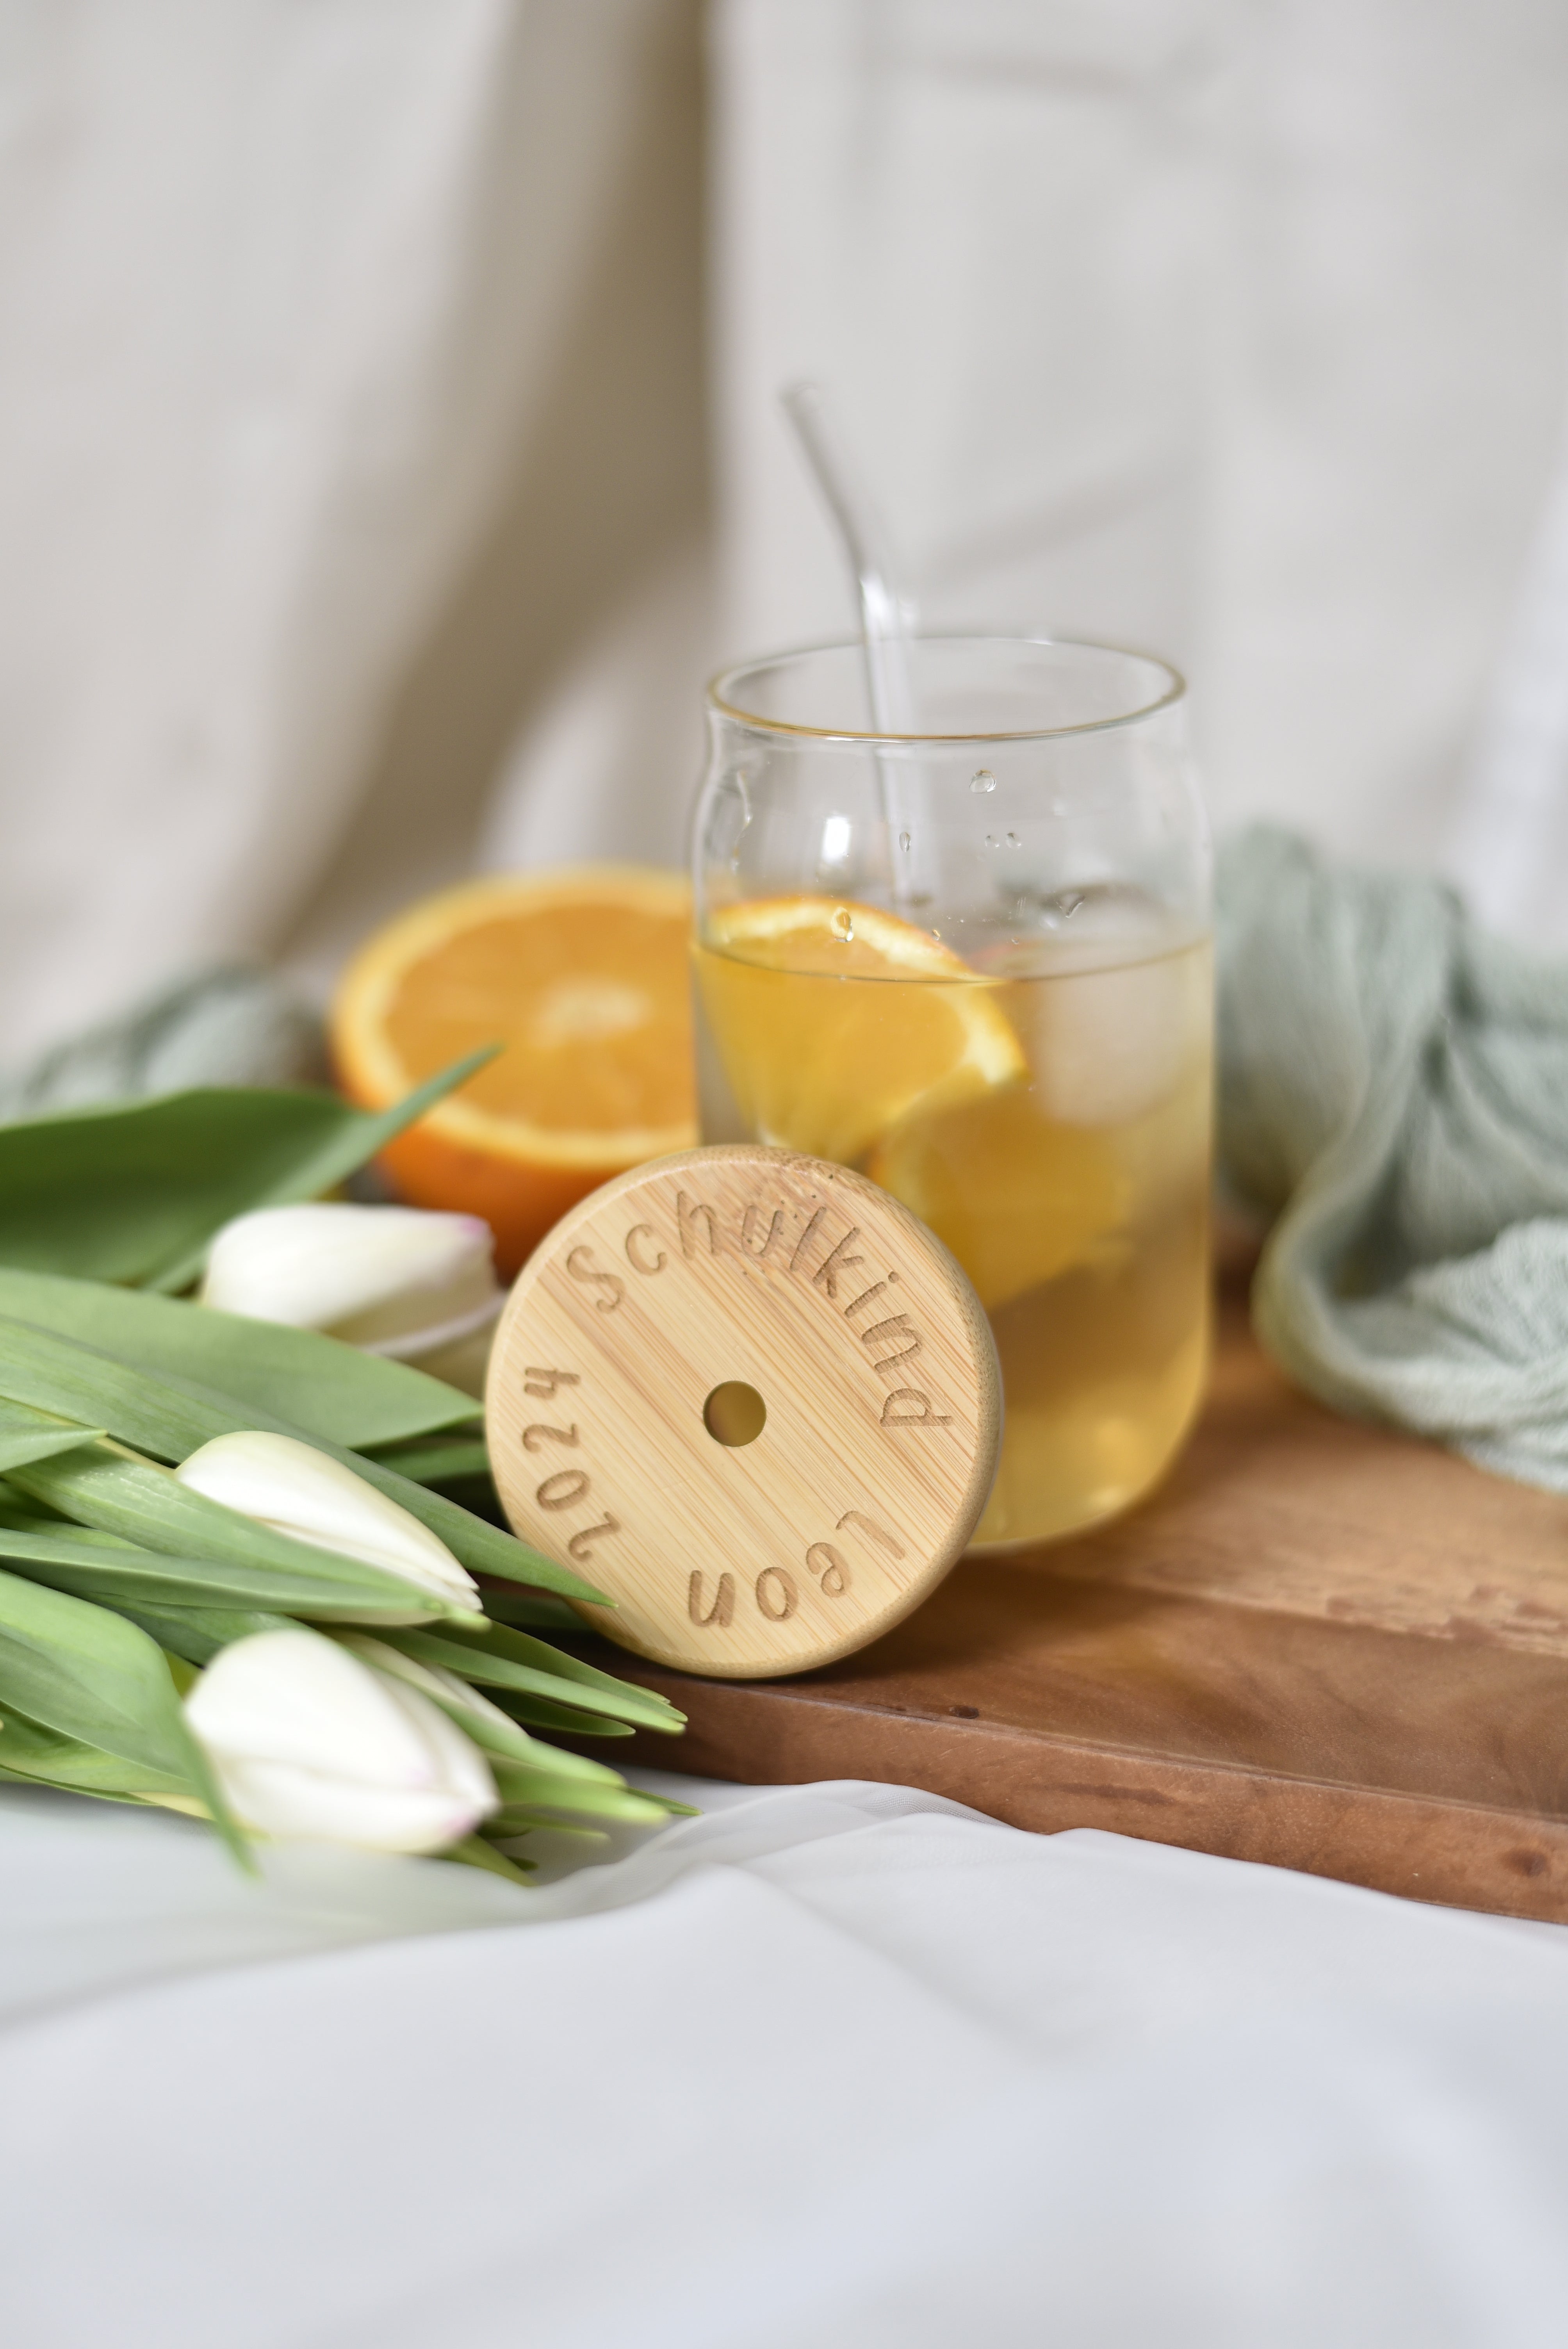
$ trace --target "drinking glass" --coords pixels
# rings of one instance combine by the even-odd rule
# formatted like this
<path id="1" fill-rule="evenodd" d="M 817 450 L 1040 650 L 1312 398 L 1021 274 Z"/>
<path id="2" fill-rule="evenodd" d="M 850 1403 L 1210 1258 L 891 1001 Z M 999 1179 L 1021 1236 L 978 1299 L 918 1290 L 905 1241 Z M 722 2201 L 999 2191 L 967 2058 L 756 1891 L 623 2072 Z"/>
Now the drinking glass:
<path id="1" fill-rule="evenodd" d="M 1182 679 L 1158 659 L 1099 646 L 1033 638 L 920 637 L 906 651 L 912 731 L 875 731 L 861 647 L 846 644 L 768 657 L 728 671 L 708 688 L 709 761 L 696 819 L 694 955 L 703 1138 L 776 1143 L 856 1166 L 923 1217 L 963 1264 L 990 1319 L 1003 1372 L 1006 1427 L 996 1479 L 975 1547 L 1003 1549 L 1072 1534 L 1134 1504 L 1167 1469 L 1192 1420 L 1206 1371 L 1210 1304 L 1208 1227 L 1213 1029 L 1208 832 L 1186 745 Z"/>

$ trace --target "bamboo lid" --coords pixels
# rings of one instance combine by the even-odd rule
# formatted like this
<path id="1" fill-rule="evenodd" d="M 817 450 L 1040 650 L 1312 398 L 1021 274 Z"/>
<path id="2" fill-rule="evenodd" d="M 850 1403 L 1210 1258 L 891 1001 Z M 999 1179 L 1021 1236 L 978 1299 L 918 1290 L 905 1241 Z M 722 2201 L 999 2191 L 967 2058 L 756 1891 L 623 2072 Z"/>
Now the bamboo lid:
<path id="1" fill-rule="evenodd" d="M 909 1613 L 945 1574 L 966 1545 L 989 1494 L 1000 1435 L 1000 1386 L 990 1328 L 965 1274 L 934 1235 L 890 1195 L 844 1167 L 759 1145 L 725 1145 L 673 1154 L 614 1179 L 566 1214 L 521 1271 L 498 1328 L 486 1392 L 487 1428 L 495 1478 L 514 1531 L 618 1602 L 578 1609 L 603 1635 L 653 1660 L 707 1675 L 749 1678 L 804 1671 L 859 1649 Z"/>

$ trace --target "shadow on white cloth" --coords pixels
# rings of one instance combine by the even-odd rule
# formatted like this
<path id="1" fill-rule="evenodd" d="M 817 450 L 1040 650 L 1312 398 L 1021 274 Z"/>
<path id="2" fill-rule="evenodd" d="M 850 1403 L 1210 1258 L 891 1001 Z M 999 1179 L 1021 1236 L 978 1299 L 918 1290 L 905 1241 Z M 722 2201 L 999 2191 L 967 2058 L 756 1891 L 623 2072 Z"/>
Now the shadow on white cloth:
<path id="1" fill-rule="evenodd" d="M 280 1851 L 258 1892 L 186 1822 L 8 1791 L 0 1806 L 0 1991 L 7 2335 L 40 2347 L 114 2341 L 118 2349 L 497 2349 L 524 2340 L 557 2349 L 781 2349 L 1179 2344 L 1233 2349 L 1556 2343 L 1568 2284 L 1568 1936 L 1088 1832 L 1035 1838 L 911 1790 L 851 1784 L 752 1791 L 660 1777 L 709 1807 L 617 1861 L 530 1892 L 441 1864 Z"/>

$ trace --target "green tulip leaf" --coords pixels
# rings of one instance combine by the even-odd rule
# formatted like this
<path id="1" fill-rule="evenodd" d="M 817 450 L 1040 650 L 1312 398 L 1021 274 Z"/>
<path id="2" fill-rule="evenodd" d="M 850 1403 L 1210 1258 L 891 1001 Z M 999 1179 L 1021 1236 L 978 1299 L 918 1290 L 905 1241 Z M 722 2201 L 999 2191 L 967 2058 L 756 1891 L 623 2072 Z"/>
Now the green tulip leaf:
<path id="1" fill-rule="evenodd" d="M 0 1402 L 0 1474 L 93 1442 L 107 1433 L 106 1430 L 59 1426 L 12 1426 L 5 1423 L 9 1405 Z"/>
<path id="2" fill-rule="evenodd" d="M 486 1819 L 481 1831 L 486 1839 L 504 1843 L 546 1829 L 552 1836 L 587 1847 L 604 1847 L 611 1839 L 605 1830 L 566 1822 L 555 1812 L 531 1809 L 519 1806 L 508 1806 Z M 517 1864 L 529 1868 L 539 1864 L 524 1859 Z"/>
<path id="3" fill-rule="evenodd" d="M 409 1512 L 438 1537 L 470 1572 L 535 1585 L 597 1604 L 611 1603 L 580 1578 L 435 1492 L 359 1454 L 313 1436 L 296 1423 L 176 1374 L 136 1370 L 78 1341 L 16 1320 L 0 1319 L 0 1394 L 78 1422 L 102 1423 L 118 1440 L 158 1459 L 177 1462 L 217 1434 L 256 1429 L 293 1436 L 337 1459 Z"/>
<path id="4" fill-rule="evenodd" d="M 582 1636 L 583 1620 L 566 1602 L 547 1593 L 488 1588 L 481 1592 L 487 1614 L 494 1622 L 531 1630 L 562 1632 L 569 1636 Z"/>
<path id="5" fill-rule="evenodd" d="M 491 1686 L 491 1700 L 524 1728 L 559 1734 L 607 1740 L 634 1735 L 632 1724 L 541 1698 L 532 1698 Z"/>
<path id="6" fill-rule="evenodd" d="M 15 1712 L 41 1726 L 180 1783 L 205 1806 L 237 1856 L 246 1857 L 243 1839 L 228 1812 L 205 1756 L 187 1726 L 169 1665 L 160 1649 L 143 1631 L 111 1611 L 0 1570 L 0 1722 Z"/>
<path id="7" fill-rule="evenodd" d="M 530 1874 L 536 1868 L 538 1863 L 511 1857 L 498 1850 L 480 1835 L 472 1835 L 435 1856 L 443 1860 L 470 1866 L 524 1886 L 528 1886 Z"/>
<path id="8" fill-rule="evenodd" d="M 440 1444 L 419 1443 L 387 1448 L 376 1447 L 373 1456 L 376 1464 L 427 1487 L 490 1475 L 490 1452 L 482 1440 Z"/>
<path id="9" fill-rule="evenodd" d="M 59 1538 L 0 1529 L 0 1547 L 29 1544 L 36 1558 L 57 1561 L 57 1574 L 94 1574 L 134 1599 L 253 1606 L 330 1619 L 368 1619 L 389 1610 L 437 1618 L 452 1612 L 447 1601 L 389 1571 L 293 1538 L 182 1485 L 169 1471 L 102 1444 L 11 1471 L 7 1482 L 82 1525 L 97 1527 L 137 1545 L 141 1556 L 113 1548 L 84 1548 L 81 1558 L 64 1558 Z"/>
<path id="10" fill-rule="evenodd" d="M 10 1776 L 44 1783 L 64 1790 L 133 1801 L 151 1795 L 192 1796 L 192 1787 L 186 1778 L 136 1764 L 31 1721 L 11 1709 L 0 1722 L 0 1764 Z"/>
<path id="11" fill-rule="evenodd" d="M 599 1669 L 575 1654 L 559 1650 L 519 1629 L 496 1622 L 485 1642 L 487 1655 L 553 1674 L 573 1684 L 572 1702 L 586 1702 L 588 1691 L 615 1698 L 632 1695 L 643 1708 L 652 1708 L 673 1732 L 684 1725 L 686 1717 L 664 1695 L 639 1683 L 630 1683 Z M 423 1627 L 417 1627 L 414 1636 L 425 1636 Z M 448 1637 L 443 1628 L 436 1635 Z"/>
<path id="12" fill-rule="evenodd" d="M 419 1680 L 408 1683 L 443 1710 L 464 1734 L 488 1755 L 570 1776 L 575 1781 L 619 1786 L 624 1784 L 618 1774 L 604 1764 L 577 1754 L 561 1753 L 537 1740 L 514 1720 L 495 1718 Z M 351 1650 L 376 1668 L 386 1671 L 387 1666 L 350 1640 Z"/>
<path id="13" fill-rule="evenodd" d="M 286 1415 L 304 1433 L 349 1448 L 392 1445 L 476 1420 L 481 1408 L 474 1398 L 404 1363 L 365 1352 L 317 1332 L 243 1318 L 166 1296 L 52 1274 L 21 1271 L 0 1265 L 0 1315 L 77 1341 L 138 1371 L 181 1377 L 211 1387 L 238 1405 Z"/>
<path id="14" fill-rule="evenodd" d="M 562 1809 L 583 1816 L 649 1826 L 663 1824 L 673 1809 L 685 1810 L 686 1806 L 671 1806 L 662 1798 L 641 1793 L 616 1780 L 613 1783 L 585 1781 L 562 1773 L 490 1756 L 490 1768 L 504 1806 L 522 1805 L 533 1809 Z"/>
<path id="15" fill-rule="evenodd" d="M 54 1532 L 22 1531 L 0 1526 L 0 1556 L 15 1572 L 123 1612 L 125 1607 L 204 1606 L 226 1610 L 267 1609 L 313 1621 L 372 1622 L 391 1605 L 404 1604 L 411 1586 L 380 1573 L 367 1590 L 359 1581 L 355 1561 L 345 1561 L 351 1572 L 338 1574 L 336 1554 L 298 1546 L 319 1562 L 314 1571 L 294 1571 L 207 1555 L 184 1557 L 123 1543 L 112 1547 L 78 1541 Z"/>
<path id="16" fill-rule="evenodd" d="M 487 1637 L 471 1641 L 432 1630 L 395 1628 L 377 1635 L 418 1661 L 456 1671 L 475 1684 L 495 1687 L 603 1714 L 672 1734 L 684 1726 L 684 1716 L 655 1692 L 601 1674 L 543 1644 L 493 1624 Z M 526 1651 L 521 1657 L 512 1643 Z"/>
<path id="17" fill-rule="evenodd" d="M 207 1088 L 146 1100 L 66 1111 L 0 1126 L 0 1263 L 81 1278 L 177 1290 L 197 1277 L 211 1237 L 224 1223 L 253 1207 L 313 1198 L 340 1183 L 492 1056 L 493 1046 L 438 1074 L 387 1112 L 355 1110 L 327 1092 Z"/>
<path id="18" fill-rule="evenodd" d="M 105 1601 L 143 1630 L 168 1652 L 197 1667 L 204 1667 L 222 1648 L 246 1637 L 264 1632 L 299 1628 L 296 1619 L 266 1610 L 139 1604 L 119 1596 Z"/>

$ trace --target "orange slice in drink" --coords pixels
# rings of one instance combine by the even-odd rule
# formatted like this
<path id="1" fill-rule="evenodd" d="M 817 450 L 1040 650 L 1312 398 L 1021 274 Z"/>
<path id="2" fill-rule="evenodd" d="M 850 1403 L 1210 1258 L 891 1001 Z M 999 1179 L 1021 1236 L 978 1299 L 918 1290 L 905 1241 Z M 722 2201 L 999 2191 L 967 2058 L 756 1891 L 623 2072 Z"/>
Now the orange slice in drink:
<path id="1" fill-rule="evenodd" d="M 482 1044 L 502 1042 L 500 1055 L 390 1145 L 382 1161 L 399 1195 L 417 1205 L 477 1213 L 494 1229 L 499 1268 L 509 1278 L 563 1210 L 616 1172 L 696 1142 L 688 964 L 689 889 L 680 875 L 642 868 L 609 865 L 470 882 L 414 905 L 366 941 L 345 972 L 333 1003 L 330 1040 L 343 1089 L 365 1106 L 387 1107 L 424 1079 Z"/>
<path id="2" fill-rule="evenodd" d="M 741 1123 L 758 1139 L 854 1164 L 905 1118 L 972 1097 L 1025 1074 L 1026 1056 L 991 988 L 944 942 L 878 907 L 804 895 L 744 902 L 716 912 L 696 958 L 707 1024 Z"/>

